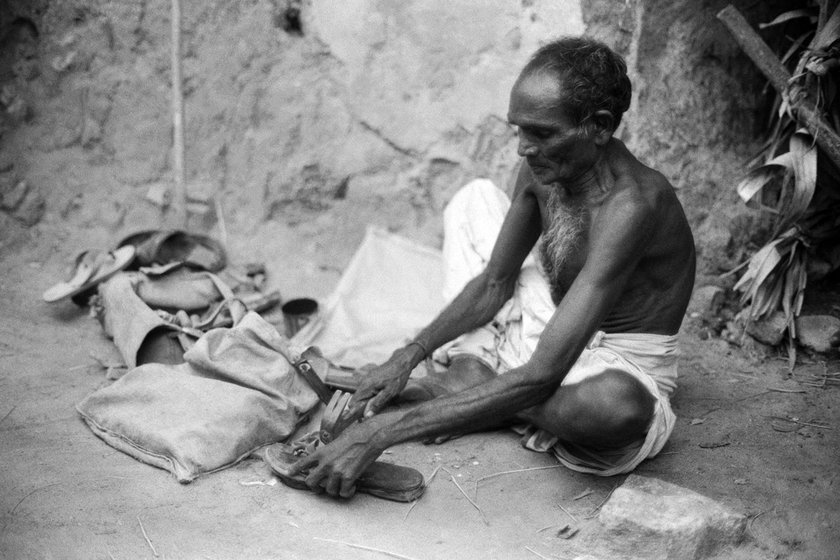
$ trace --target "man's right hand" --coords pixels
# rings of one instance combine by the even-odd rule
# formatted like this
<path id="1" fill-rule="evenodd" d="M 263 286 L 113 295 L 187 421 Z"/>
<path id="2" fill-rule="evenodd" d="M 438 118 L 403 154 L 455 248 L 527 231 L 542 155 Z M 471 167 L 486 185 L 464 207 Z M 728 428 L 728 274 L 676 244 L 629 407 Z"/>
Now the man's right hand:
<path id="1" fill-rule="evenodd" d="M 364 406 L 365 410 L 364 416 L 369 417 L 377 413 L 398 395 L 403 390 L 414 367 L 423 360 L 423 350 L 419 345 L 413 344 L 396 350 L 386 362 L 369 370 L 362 378 L 359 386 L 348 405 L 349 411 Z"/>

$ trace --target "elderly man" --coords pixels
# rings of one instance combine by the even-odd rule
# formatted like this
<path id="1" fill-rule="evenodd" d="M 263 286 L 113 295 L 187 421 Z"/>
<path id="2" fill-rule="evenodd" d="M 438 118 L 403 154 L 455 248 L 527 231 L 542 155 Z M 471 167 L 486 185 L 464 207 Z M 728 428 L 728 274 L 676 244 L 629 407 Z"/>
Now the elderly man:
<path id="1" fill-rule="evenodd" d="M 607 476 L 627 472 L 662 448 L 675 423 L 668 399 L 676 382 L 676 336 L 694 285 L 695 259 L 693 239 L 681 206 L 666 178 L 637 160 L 613 134 L 630 103 L 631 89 L 623 60 L 603 44 L 584 38 L 563 38 L 541 48 L 523 69 L 510 94 L 508 121 L 518 129 L 520 165 L 511 201 L 487 181 L 474 181 L 457 194 L 446 209 L 444 250 L 451 301 L 438 317 L 385 363 L 370 371 L 354 397 L 356 406 L 366 402 L 365 420 L 348 428 L 339 438 L 295 463 L 295 472 L 307 472 L 308 486 L 347 498 L 355 492 L 355 480 L 385 449 L 402 441 L 448 435 L 517 422 L 527 448 L 553 452 L 568 468 Z M 448 360 L 448 370 L 409 380 L 411 371 L 434 351 Z M 422 401 L 412 406 L 378 412 L 397 396 Z"/>

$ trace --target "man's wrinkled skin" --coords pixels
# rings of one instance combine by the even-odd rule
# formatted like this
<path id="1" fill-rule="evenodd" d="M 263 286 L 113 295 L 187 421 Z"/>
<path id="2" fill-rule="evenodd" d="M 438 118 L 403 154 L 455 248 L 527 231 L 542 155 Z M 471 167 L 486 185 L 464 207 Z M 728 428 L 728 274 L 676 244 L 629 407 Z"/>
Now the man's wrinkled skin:
<path id="1" fill-rule="evenodd" d="M 616 448 L 637 440 L 645 433 L 653 415 L 653 398 L 637 379 L 622 371 L 605 372 L 578 384 L 560 387 L 561 382 L 595 332 L 677 334 L 692 289 L 695 259 L 693 240 L 681 207 L 667 179 L 638 161 L 613 134 L 617 123 L 609 111 L 598 111 L 576 124 L 559 106 L 564 94 L 557 77 L 544 70 L 522 74 L 511 92 L 508 119 L 519 131 L 518 154 L 523 158 L 510 207 L 488 265 L 417 338 L 429 352 L 455 338 L 488 323 L 513 293 L 520 267 L 542 234 L 550 229 L 549 191 L 575 211 L 588 213 L 586 229 L 562 268 L 549 279 L 560 300 L 529 362 L 498 377 L 477 359 L 456 360 L 447 374 L 464 385 L 409 407 L 378 412 L 405 389 L 411 370 L 424 359 L 424 348 L 415 343 L 395 351 L 389 360 L 370 371 L 354 398 L 355 406 L 367 405 L 365 420 L 347 429 L 339 438 L 297 463 L 295 470 L 308 472 L 307 483 L 313 489 L 346 498 L 353 495 L 357 476 L 388 447 L 405 441 L 498 426 L 500 419 L 525 419 L 567 441 L 584 443 L 595 448 Z"/>

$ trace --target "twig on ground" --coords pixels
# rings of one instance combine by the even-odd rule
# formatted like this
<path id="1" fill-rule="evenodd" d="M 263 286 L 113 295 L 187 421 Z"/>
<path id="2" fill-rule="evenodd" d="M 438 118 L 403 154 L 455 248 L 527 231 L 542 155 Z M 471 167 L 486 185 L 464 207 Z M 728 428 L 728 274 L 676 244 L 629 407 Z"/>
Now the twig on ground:
<path id="1" fill-rule="evenodd" d="M 524 548 L 533 554 L 545 560 L 552 560 L 551 558 L 546 556 L 527 546 Z"/>
<path id="2" fill-rule="evenodd" d="M 424 488 L 428 488 L 431 483 L 439 470 L 440 470 L 441 466 L 442 465 L 438 465 L 433 471 L 429 477 L 424 484 Z M 419 498 L 414 500 L 412 504 L 407 511 L 404 517 L 404 522 L 408 516 L 417 504 L 419 502 Z"/>
<path id="3" fill-rule="evenodd" d="M 453 474 L 449 470 L 444 467 L 440 467 L 449 474 L 452 481 L 473 507 L 478 511 L 482 518 L 485 524 L 489 526 L 489 523 L 485 516 L 483 512 L 475 502 L 468 495 L 463 489 L 457 481 Z"/>
<path id="4" fill-rule="evenodd" d="M 601 503 L 597 506 L 588 514 L 584 516 L 585 519 L 589 519 L 594 518 L 606 502 L 608 501 L 612 494 L 618 486 L 614 486 L 610 491 Z"/>
<path id="5" fill-rule="evenodd" d="M 12 413 L 16 408 L 16 405 L 9 410 L 9 412 L 4 415 L 0 420 L 0 424 L 2 424 Z"/>
<path id="6" fill-rule="evenodd" d="M 19 500 L 16 504 L 8 513 L 5 521 L 3 527 L 3 531 L 0 531 L 0 533 L 4 532 L 7 525 L 9 521 L 19 506 L 27 499 L 34 494 L 38 492 L 47 488 L 55 486 L 61 484 L 61 482 L 57 482 L 42 487 L 36 488 L 32 490 Z"/>
<path id="7" fill-rule="evenodd" d="M 552 528 L 556 527 L 560 527 L 560 525 L 558 524 L 553 524 L 548 526 L 547 526 L 540 529 L 536 531 L 536 533 L 540 533 Z"/>
<path id="8" fill-rule="evenodd" d="M 477 494 L 478 484 L 483 481 L 492 478 L 504 475 L 526 472 L 558 468 L 563 466 L 560 464 L 555 465 L 551 465 L 539 467 L 524 468 L 518 469 L 499 472 L 481 477 L 474 482 L 474 498 Z"/>
<path id="9" fill-rule="evenodd" d="M 756 537 L 752 532 L 752 525 L 755 520 L 759 517 L 768 512 L 765 510 L 753 515 L 747 516 L 746 532 L 750 534 L 754 538 Z"/>
<path id="10" fill-rule="evenodd" d="M 226 249 L 228 249 L 228 235 L 223 211 L 220 199 L 218 193 L 214 198 L 214 207 L 218 222 L 222 246 Z"/>
<path id="11" fill-rule="evenodd" d="M 759 393 L 757 393 L 740 398 L 734 400 L 733 402 L 739 402 L 767 394 L 771 392 L 770 390 L 766 390 Z"/>
<path id="12" fill-rule="evenodd" d="M 404 517 L 404 522 L 408 517 L 411 512 L 417 504 L 419 502 L 419 498 L 413 501 L 411 505 L 406 512 L 405 516 Z"/>
<path id="13" fill-rule="evenodd" d="M 768 390 L 772 392 L 791 393 L 807 393 L 807 391 L 803 389 L 789 389 L 774 387 L 768 387 Z"/>
<path id="14" fill-rule="evenodd" d="M 840 372 L 835 372 L 829 373 L 824 365 L 824 371 L 822 376 L 811 375 L 809 379 L 799 381 L 800 384 L 818 388 L 823 388 L 828 383 L 840 383 Z"/>
<path id="15" fill-rule="evenodd" d="M 588 488 L 573 498 L 571 500 L 576 501 L 588 496 L 592 494 L 593 492 L 592 488 Z"/>
<path id="16" fill-rule="evenodd" d="M 833 430 L 831 426 L 824 424 L 811 423 L 807 422 L 803 422 L 797 419 L 781 417 L 779 416 L 769 416 L 769 418 L 777 420 L 789 422 L 805 426 L 816 427 L 814 428 Z"/>
<path id="17" fill-rule="evenodd" d="M 510 474 L 532 471 L 551 469 L 562 467 L 564 465 L 559 464 L 555 465 L 551 465 L 547 466 L 526 468 L 499 472 L 484 476 L 476 480 L 477 483 L 485 480 L 499 476 Z"/>
<path id="18" fill-rule="evenodd" d="M 137 518 L 141 531 L 155 558 L 160 557 L 156 550 L 146 532 L 139 515 L 138 514 Z"/>
<path id="19" fill-rule="evenodd" d="M 338 540 L 316 537 L 312 537 L 315 540 L 334 543 L 343 545 L 362 550 L 381 553 L 389 556 L 403 560 L 414 560 L 413 558 L 386 550 L 360 545 Z"/>
<path id="20" fill-rule="evenodd" d="M 558 502 L 558 507 L 576 523 L 578 523 L 579 522 L 577 518 L 573 515 L 560 504 Z"/>

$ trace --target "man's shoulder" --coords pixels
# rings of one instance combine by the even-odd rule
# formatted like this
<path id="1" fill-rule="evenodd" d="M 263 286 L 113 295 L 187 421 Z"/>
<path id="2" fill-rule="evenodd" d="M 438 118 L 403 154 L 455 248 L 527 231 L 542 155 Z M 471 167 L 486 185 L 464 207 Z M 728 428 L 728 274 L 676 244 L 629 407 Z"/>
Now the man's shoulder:
<path id="1" fill-rule="evenodd" d="M 637 162 L 635 168 L 619 175 L 616 179 L 614 198 L 618 206 L 628 206 L 635 211 L 654 215 L 664 212 L 670 212 L 679 204 L 674 188 L 665 176 L 656 170 Z"/>

